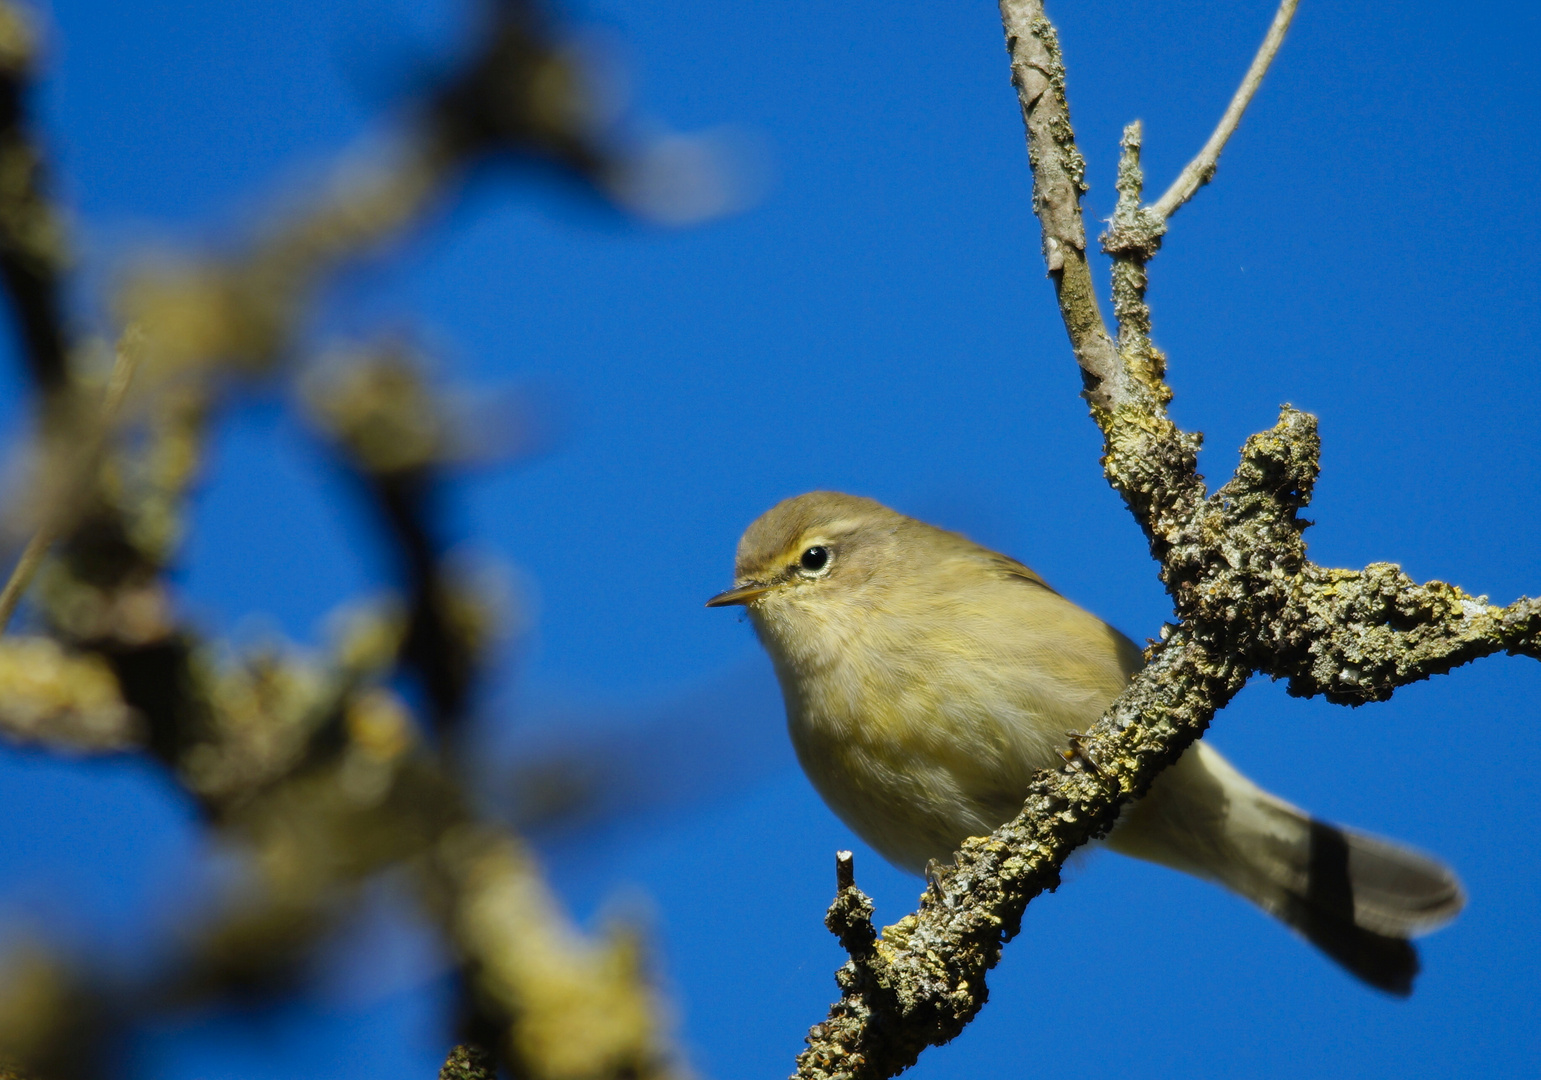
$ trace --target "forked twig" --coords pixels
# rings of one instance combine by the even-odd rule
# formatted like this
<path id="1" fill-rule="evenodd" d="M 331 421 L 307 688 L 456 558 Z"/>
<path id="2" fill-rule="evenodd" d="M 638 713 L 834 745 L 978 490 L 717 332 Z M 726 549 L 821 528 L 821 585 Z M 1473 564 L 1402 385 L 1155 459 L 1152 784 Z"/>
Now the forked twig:
<path id="1" fill-rule="evenodd" d="M 1280 47 L 1294 15 L 1299 0 L 1282 0 L 1267 34 L 1252 63 L 1215 130 L 1199 153 L 1185 168 L 1173 184 L 1149 210 L 1161 219 L 1166 220 L 1214 176 L 1220 154 L 1237 127 Z"/>

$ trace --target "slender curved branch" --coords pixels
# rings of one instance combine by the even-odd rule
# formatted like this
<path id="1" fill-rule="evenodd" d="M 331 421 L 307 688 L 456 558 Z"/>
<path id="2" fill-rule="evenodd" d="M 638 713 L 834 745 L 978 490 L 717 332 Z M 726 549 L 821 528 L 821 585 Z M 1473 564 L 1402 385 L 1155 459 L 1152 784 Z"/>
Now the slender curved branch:
<path id="1" fill-rule="evenodd" d="M 1149 209 L 1158 218 L 1165 221 L 1213 178 L 1221 151 L 1237 127 L 1280 47 L 1294 16 L 1299 0 L 1282 0 L 1263 42 L 1215 130 L 1199 153 L 1183 170 L 1171 186 Z"/>

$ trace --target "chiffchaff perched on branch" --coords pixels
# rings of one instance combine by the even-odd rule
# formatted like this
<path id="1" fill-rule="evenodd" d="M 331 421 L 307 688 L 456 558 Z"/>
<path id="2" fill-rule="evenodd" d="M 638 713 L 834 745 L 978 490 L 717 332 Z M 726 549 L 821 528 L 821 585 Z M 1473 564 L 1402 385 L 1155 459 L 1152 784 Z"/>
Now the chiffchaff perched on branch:
<path id="1" fill-rule="evenodd" d="M 784 695 L 792 741 L 805 772 L 834 812 L 889 861 L 915 872 L 952 854 L 967 836 L 985 835 L 1020 812 L 1032 773 L 1061 763 L 1070 733 L 1093 725 L 1143 662 L 1141 651 L 1122 634 L 1056 593 L 1032 569 L 959 536 L 902 515 L 870 499 L 816 491 L 780 503 L 753 523 L 739 542 L 733 588 L 709 600 L 707 606 L 744 605 L 774 664 Z M 1419 961 L 1409 937 L 1449 922 L 1465 903 L 1461 887 L 1450 869 L 1403 846 L 1322 823 L 1259 788 L 1201 741 L 1158 777 L 1146 797 L 1129 808 L 1106 841 L 1110 848 L 1218 882 L 1284 921 L 1362 980 L 1391 993 L 1409 994 Z"/>

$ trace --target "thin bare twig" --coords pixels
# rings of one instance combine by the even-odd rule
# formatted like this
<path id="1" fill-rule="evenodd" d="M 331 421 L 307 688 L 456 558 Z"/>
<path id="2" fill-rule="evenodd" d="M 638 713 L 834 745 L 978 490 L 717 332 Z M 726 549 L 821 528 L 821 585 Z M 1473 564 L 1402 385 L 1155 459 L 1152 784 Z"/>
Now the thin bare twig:
<path id="1" fill-rule="evenodd" d="M 1235 130 L 1280 47 L 1293 18 L 1299 0 L 1282 0 L 1267 34 L 1253 61 L 1215 130 L 1198 155 L 1187 165 L 1174 183 L 1150 209 L 1159 219 L 1166 220 L 1214 176 L 1221 151 Z"/>
<path id="2" fill-rule="evenodd" d="M 131 329 L 118 346 L 99 414 L 85 446 L 66 470 L 67 474 L 58 493 L 49 502 L 39 525 L 27 544 L 0 593 L 0 634 L 4 633 L 14 612 L 48 550 L 69 519 L 98 467 L 137 367 L 140 351 L 138 343 L 130 341 Z"/>

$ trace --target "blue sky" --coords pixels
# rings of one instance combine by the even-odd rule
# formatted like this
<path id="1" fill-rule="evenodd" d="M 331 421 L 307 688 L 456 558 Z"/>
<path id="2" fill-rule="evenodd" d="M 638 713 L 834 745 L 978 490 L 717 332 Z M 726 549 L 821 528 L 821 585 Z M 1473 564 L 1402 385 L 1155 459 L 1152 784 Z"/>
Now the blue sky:
<path id="1" fill-rule="evenodd" d="M 458 542 L 511 568 L 531 629 L 500 652 L 479 719 L 502 754 L 563 745 L 603 756 L 613 795 L 596 819 L 542 839 L 555 881 L 586 920 L 620 909 L 648 918 L 694 1065 L 713 1078 L 781 1076 L 833 996 L 839 949 L 821 926 L 837 847 L 856 847 L 858 876 L 889 923 L 911 909 L 920 884 L 886 867 L 818 803 L 784 745 L 777 692 L 746 624 L 700 603 L 729 582 L 737 534 L 775 500 L 820 486 L 868 494 L 1007 551 L 1138 640 L 1170 614 L 1138 530 L 1099 474 L 1098 442 L 1042 269 L 1021 128 L 993 5 L 591 0 L 565 10 L 644 124 L 683 131 L 726 130 L 766 161 L 761 198 L 738 216 L 686 231 L 636 224 L 529 178 L 479 182 L 451 212 L 330 292 L 316 340 L 385 326 L 432 346 L 445 380 L 481 392 L 526 387 L 551 434 L 537 459 L 456 482 L 449 526 Z M 1156 338 L 1169 355 L 1178 421 L 1206 433 L 1205 473 L 1227 476 L 1241 441 L 1288 401 L 1321 417 L 1324 463 L 1308 536 L 1317 561 L 1346 566 L 1384 559 L 1504 601 L 1541 588 L 1538 320 L 1538 13 L 1527 4 L 1306 4 L 1212 186 L 1180 213 L 1151 274 Z M 1255 683 L 1216 721 L 1211 738 L 1262 784 L 1321 815 L 1409 841 L 1452 862 L 1471 894 L 1460 921 L 1426 941 L 1419 990 L 1405 1003 L 1367 992 L 1267 918 L 1207 885 L 1102 853 L 1077 857 L 1060 892 L 1036 902 L 991 983 L 991 1004 L 959 1040 L 924 1057 L 914 1076 L 1525 1076 L 1541 1050 L 1536 663 L 1498 657 L 1351 712 Z M 467 18 L 463 3 L 290 0 L 53 0 L 50 74 L 38 102 L 82 250 L 81 317 L 100 310 L 113 273 L 146 245 L 225 239 L 360 134 L 403 84 L 403 65 L 446 54 Z M 185 610 L 200 626 L 250 642 L 273 628 L 315 642 L 335 605 L 386 580 L 384 562 L 347 487 L 293 415 L 291 387 L 276 381 L 227 414 L 212 451 L 178 578 Z M 0 925 L 49 924 L 65 939 L 122 952 L 168 918 L 204 853 L 186 804 L 149 766 L 129 761 L 67 763 L 0 750 Z M 442 1056 L 445 983 L 383 888 L 370 916 L 300 1002 L 262 1014 L 179 1017 L 134 1044 L 138 1077 L 429 1077 Z M 1053 6 L 1069 65 L 1071 110 L 1090 169 L 1089 218 L 1107 217 L 1120 127 L 1143 118 L 1150 185 L 1160 191 L 1209 133 L 1273 13 L 1265 2 Z M 21 415 L 15 363 L 0 371 L 8 431 Z"/>

